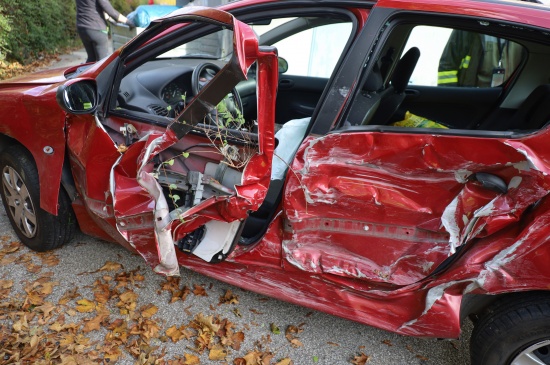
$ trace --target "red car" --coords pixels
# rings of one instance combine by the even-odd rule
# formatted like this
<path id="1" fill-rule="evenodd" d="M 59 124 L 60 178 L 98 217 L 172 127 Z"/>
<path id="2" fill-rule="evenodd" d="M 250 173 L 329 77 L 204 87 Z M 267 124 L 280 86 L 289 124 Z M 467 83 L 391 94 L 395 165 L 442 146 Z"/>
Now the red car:
<path id="1" fill-rule="evenodd" d="M 550 9 L 541 4 L 517 1 L 382 0 L 378 1 L 249 0 L 232 3 L 220 9 L 187 7 L 158 20 L 109 57 L 94 64 L 39 73 L 0 83 L 2 196 L 5 208 L 22 243 L 37 251 L 53 249 L 70 240 L 75 230 L 116 242 L 140 254 L 156 272 L 178 276 L 180 265 L 250 290 L 405 335 L 456 339 L 467 316 L 475 322 L 471 345 L 472 364 L 550 364 L 550 80 Z"/>

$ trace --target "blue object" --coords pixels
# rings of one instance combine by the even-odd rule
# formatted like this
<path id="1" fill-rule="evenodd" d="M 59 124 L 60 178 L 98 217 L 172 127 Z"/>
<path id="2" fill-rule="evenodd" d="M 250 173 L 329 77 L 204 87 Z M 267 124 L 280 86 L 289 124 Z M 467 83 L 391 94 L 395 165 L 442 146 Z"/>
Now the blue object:
<path id="1" fill-rule="evenodd" d="M 131 20 L 137 27 L 147 27 L 151 21 L 164 16 L 180 8 L 176 6 L 162 5 L 140 5 L 132 12 L 128 14 L 127 18 Z"/>

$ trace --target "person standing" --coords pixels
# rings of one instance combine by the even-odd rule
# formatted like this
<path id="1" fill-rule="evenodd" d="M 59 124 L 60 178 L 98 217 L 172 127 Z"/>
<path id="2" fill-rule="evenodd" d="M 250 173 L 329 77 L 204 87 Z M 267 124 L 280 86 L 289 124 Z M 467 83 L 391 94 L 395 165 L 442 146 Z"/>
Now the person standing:
<path id="1" fill-rule="evenodd" d="M 440 59 L 438 74 L 438 86 L 496 87 L 501 85 L 515 70 L 523 59 L 523 47 L 517 43 L 491 36 L 480 34 L 475 32 L 459 30 L 453 30 Z"/>
<path id="2" fill-rule="evenodd" d="M 113 7 L 108 0 L 76 0 L 76 8 L 77 12 L 76 21 L 77 31 L 85 48 L 87 54 L 87 58 L 86 62 L 95 62 L 108 56 L 110 52 L 107 23 L 105 14 L 120 23 L 126 24 L 131 27 L 135 26 L 133 22 L 117 11 Z"/>

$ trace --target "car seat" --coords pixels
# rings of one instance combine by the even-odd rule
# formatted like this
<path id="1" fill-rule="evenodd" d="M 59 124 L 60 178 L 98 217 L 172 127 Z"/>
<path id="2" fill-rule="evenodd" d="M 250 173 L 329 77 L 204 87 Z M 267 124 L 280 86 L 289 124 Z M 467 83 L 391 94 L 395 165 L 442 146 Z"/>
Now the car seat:
<path id="1" fill-rule="evenodd" d="M 420 56 L 420 50 L 416 47 L 412 47 L 405 53 L 397 63 L 392 74 L 388 87 L 378 94 L 380 99 L 375 113 L 368 113 L 373 116 L 364 119 L 363 124 L 379 125 L 383 125 L 387 124 L 389 119 L 394 115 L 405 98 L 405 91 L 409 83 L 410 78 L 415 68 Z"/>

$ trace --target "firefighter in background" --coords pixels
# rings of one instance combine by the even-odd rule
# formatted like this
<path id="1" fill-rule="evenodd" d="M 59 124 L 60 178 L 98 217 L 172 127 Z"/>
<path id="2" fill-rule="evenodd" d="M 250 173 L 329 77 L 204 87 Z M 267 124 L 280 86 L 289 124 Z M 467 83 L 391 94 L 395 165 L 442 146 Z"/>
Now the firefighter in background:
<path id="1" fill-rule="evenodd" d="M 459 30 L 453 30 L 441 56 L 438 71 L 438 86 L 494 87 L 501 85 L 515 70 L 522 60 L 523 54 L 523 47 L 516 43 L 506 40 L 474 32 Z"/>

